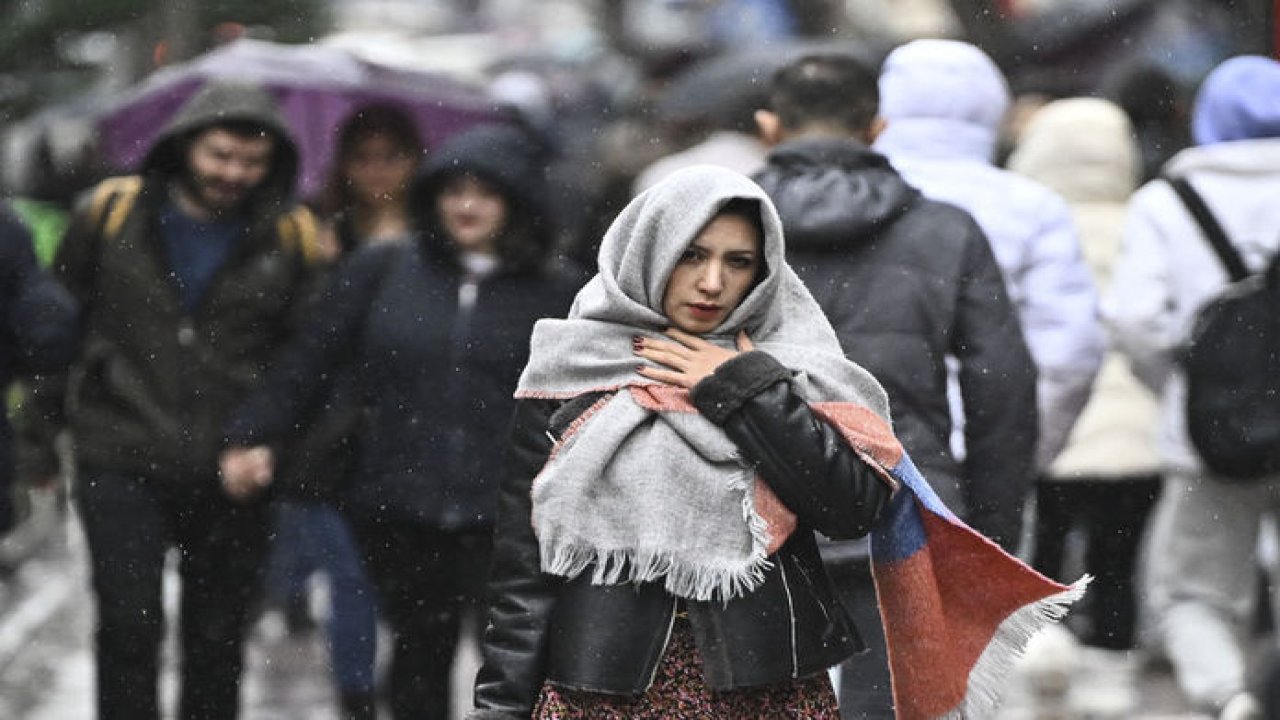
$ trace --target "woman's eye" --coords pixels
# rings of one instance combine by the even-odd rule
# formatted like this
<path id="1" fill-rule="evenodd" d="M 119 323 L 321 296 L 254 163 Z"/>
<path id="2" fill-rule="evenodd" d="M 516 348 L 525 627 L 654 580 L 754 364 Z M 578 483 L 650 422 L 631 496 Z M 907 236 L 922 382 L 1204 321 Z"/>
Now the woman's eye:
<path id="1" fill-rule="evenodd" d="M 698 255 L 696 251 L 692 250 L 685 250 L 680 257 L 680 262 L 683 263 L 693 262 L 698 259 Z"/>
<path id="2" fill-rule="evenodd" d="M 749 269 L 754 268 L 754 258 L 737 256 L 738 257 L 730 257 L 729 262 L 730 266 L 739 269 Z"/>

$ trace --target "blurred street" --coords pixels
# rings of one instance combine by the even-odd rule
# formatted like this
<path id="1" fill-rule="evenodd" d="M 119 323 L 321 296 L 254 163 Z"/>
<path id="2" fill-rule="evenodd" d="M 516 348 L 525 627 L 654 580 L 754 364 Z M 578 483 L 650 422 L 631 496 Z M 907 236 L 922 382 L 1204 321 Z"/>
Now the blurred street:
<path id="1" fill-rule="evenodd" d="M 9 720 L 94 720 L 94 675 L 92 651 L 92 601 L 83 540 L 75 519 L 58 519 L 48 508 L 38 511 L 40 519 L 27 528 L 42 542 L 10 577 L 0 579 L 0 717 Z M 335 720 L 339 719 L 323 631 L 317 627 L 290 634 L 280 611 L 266 612 L 256 625 L 247 651 L 242 720 Z M 473 647 L 460 648 L 454 694 L 469 705 L 470 679 L 464 676 L 476 670 L 477 656 Z M 175 689 L 176 667 L 172 632 L 166 645 L 164 668 L 161 678 L 162 697 L 171 709 Z M 177 601 L 177 581 L 166 584 L 166 606 L 171 614 Z M 458 719 L 469 708 L 459 707 L 454 710 Z M 323 592 L 318 592 L 316 605 L 323 605 Z M 379 640 L 385 650 L 387 642 L 385 631 Z M 380 666 L 385 664 L 385 651 L 379 657 Z"/>
<path id="2" fill-rule="evenodd" d="M 92 611 L 83 544 L 74 521 L 45 516 L 60 527 L 45 527 L 47 542 L 10 577 L 0 584 L 0 717 L 18 720 L 93 720 L 93 673 L 91 649 Z M 280 615 L 268 613 L 258 622 L 249 645 L 244 690 L 244 720 L 334 720 L 338 719 L 323 636 L 316 629 L 290 635 Z M 1148 668 L 1140 681 L 1141 711 L 1132 720 L 1208 720 L 1188 710 L 1166 671 Z M 1013 687 L 999 720 L 1048 720 L 1051 716 L 1031 705 L 1023 687 Z M 464 651 L 454 690 L 464 699 L 470 695 L 465 673 L 475 671 L 475 654 Z M 166 652 L 166 667 L 161 680 L 165 698 L 171 698 L 175 671 L 172 652 Z M 170 608 L 176 598 L 176 587 L 171 584 L 166 593 Z"/>

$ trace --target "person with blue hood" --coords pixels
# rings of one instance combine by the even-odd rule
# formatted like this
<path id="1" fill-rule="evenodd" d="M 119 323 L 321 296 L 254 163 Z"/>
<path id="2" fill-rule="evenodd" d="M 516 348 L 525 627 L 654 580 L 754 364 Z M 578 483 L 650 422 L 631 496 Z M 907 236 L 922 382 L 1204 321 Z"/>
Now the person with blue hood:
<path id="1" fill-rule="evenodd" d="M 886 156 L 903 178 L 930 198 L 951 203 L 969 212 L 986 234 L 1015 305 L 1038 370 L 1037 397 L 1041 419 L 1035 469 L 1044 470 L 1060 452 L 1088 398 L 1105 349 L 1105 333 L 1098 319 L 1097 296 L 1068 205 L 1058 194 L 1037 182 L 994 165 L 1000 130 L 1011 105 L 1011 92 L 1003 75 L 992 59 L 972 44 L 950 40 L 928 39 L 909 42 L 893 50 L 884 61 L 879 80 L 884 131 L 875 140 L 874 149 Z"/>
<path id="2" fill-rule="evenodd" d="M 268 545 L 270 519 L 268 498 L 254 489 L 219 477 L 222 428 L 232 410 L 254 388 L 297 321 L 314 279 L 312 216 L 292 201 L 298 154 L 272 97 L 259 86 L 214 82 L 201 88 L 177 113 L 151 146 L 138 175 L 108 179 L 90 191 L 76 212 L 54 260 L 54 274 L 82 307 L 79 347 L 69 376 L 37 385 L 24 409 L 25 466 L 36 478 L 59 472 L 55 441 L 63 427 L 71 432 L 75 467 L 73 494 L 87 538 L 96 603 L 97 716 L 103 720 L 159 718 L 159 659 L 166 628 L 162 584 L 169 548 L 179 549 L 181 655 L 177 717 L 183 720 L 237 717 L 242 655 Z"/>
<path id="3" fill-rule="evenodd" d="M 1133 196 L 1127 216 L 1122 250 L 1104 306 L 1105 316 L 1138 375 L 1160 397 L 1162 418 L 1157 445 L 1166 483 L 1153 517 L 1147 591 L 1157 633 L 1183 691 L 1198 707 L 1225 719 L 1262 717 L 1257 700 L 1246 690 L 1250 655 L 1246 645 L 1257 592 L 1258 541 L 1261 524 L 1280 510 L 1280 478 L 1272 477 L 1246 484 L 1217 481 L 1198 457 L 1187 436 L 1186 381 L 1176 359 L 1198 308 L 1229 284 L 1228 273 L 1167 179 L 1148 182 Z M 1192 115 L 1193 146 L 1176 154 L 1162 169 L 1165 178 L 1185 178 L 1200 195 L 1251 273 L 1261 272 L 1280 249 L 1280 107 L 1280 62 L 1259 56 L 1240 56 L 1223 62 L 1207 76 L 1197 92 Z"/>
<path id="4" fill-rule="evenodd" d="M 449 139 L 434 152 L 409 192 L 417 236 L 410 242 L 374 244 L 357 250 L 335 270 L 311 318 L 259 393 L 239 409 L 227 429 L 223 471 L 253 485 L 271 483 L 277 450 L 305 426 L 326 378 L 354 367 L 363 419 L 357 432 L 355 470 L 342 502 L 393 637 L 389 706 L 395 719 L 450 717 L 450 677 L 463 613 L 483 596 L 496 504 L 500 443 L 513 408 L 515 386 L 529 353 L 528 339 L 535 320 L 566 312 L 577 285 L 549 268 L 554 235 L 546 197 L 541 146 L 515 126 L 481 125 Z"/>

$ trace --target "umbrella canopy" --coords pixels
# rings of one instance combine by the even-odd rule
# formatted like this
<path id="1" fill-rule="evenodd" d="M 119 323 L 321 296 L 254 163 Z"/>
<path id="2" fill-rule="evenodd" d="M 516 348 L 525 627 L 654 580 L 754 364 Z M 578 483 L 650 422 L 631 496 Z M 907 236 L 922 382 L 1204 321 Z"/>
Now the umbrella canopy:
<path id="1" fill-rule="evenodd" d="M 765 105 L 767 92 L 773 73 L 788 62 L 813 52 L 838 52 L 854 55 L 875 68 L 883 58 L 886 50 L 861 41 L 840 39 L 836 40 L 816 40 L 769 44 L 749 49 L 724 52 L 696 62 L 674 78 L 663 91 L 658 102 L 658 112 L 667 120 L 677 122 L 707 122 L 718 125 L 731 125 Z"/>
<path id="2" fill-rule="evenodd" d="M 122 171 L 137 168 L 153 141 L 174 113 L 208 80 L 216 78 L 259 83 L 275 96 L 297 144 L 301 161 L 297 192 L 304 197 L 311 197 L 323 186 L 333 155 L 337 129 L 354 110 L 373 102 L 397 103 L 415 118 L 425 146 L 434 148 L 446 138 L 477 123 L 500 121 L 504 116 L 482 90 L 444 75 L 379 66 L 359 59 L 339 48 L 313 45 L 286 45 L 247 39 L 228 44 L 187 62 L 156 71 L 99 116 L 98 127 L 105 160 Z"/>

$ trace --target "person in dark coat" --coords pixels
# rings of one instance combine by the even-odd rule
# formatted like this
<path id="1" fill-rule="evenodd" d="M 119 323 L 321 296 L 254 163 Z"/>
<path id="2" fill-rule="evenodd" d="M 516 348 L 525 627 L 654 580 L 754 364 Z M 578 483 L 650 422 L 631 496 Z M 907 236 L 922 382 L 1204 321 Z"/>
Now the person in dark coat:
<path id="1" fill-rule="evenodd" d="M 62 371 L 71 360 L 76 349 L 78 312 L 76 304 L 69 294 L 38 266 L 30 233 L 14 213 L 0 203 L 0 397 L 4 397 L 14 381 L 23 376 Z M 6 406 L 0 413 L 0 536 L 9 531 L 15 520 L 11 494 L 14 471 L 12 451 L 13 435 Z"/>
<path id="2" fill-rule="evenodd" d="M 326 377 L 354 365 L 364 414 L 359 434 L 355 474 L 344 495 L 344 505 L 395 640 L 389 690 L 395 718 L 448 717 L 450 672 L 463 611 L 481 597 L 497 500 L 498 441 L 507 430 L 515 384 L 528 353 L 528 335 L 536 319 L 565 313 L 577 285 L 547 269 L 553 241 L 537 146 L 515 127 L 479 126 L 447 141 L 432 157 L 409 195 L 420 212 L 414 242 L 376 245 L 356 252 L 335 271 L 309 324 L 260 393 L 239 410 L 227 430 L 223 472 L 252 486 L 271 482 L 276 447 L 307 422 L 306 409 Z"/>
<path id="3" fill-rule="evenodd" d="M 578 295 L 568 316 L 539 322 L 533 332 L 529 362 L 521 377 L 505 467 L 490 589 L 489 619 L 472 720 L 585 717 L 750 719 L 776 717 L 835 720 L 838 711 L 826 669 L 862 648 L 858 632 L 840 606 L 820 562 L 814 531 L 844 538 L 862 537 L 881 514 L 895 483 L 848 438 L 856 434 L 839 417 L 857 416 L 888 433 L 886 397 L 873 377 L 846 359 L 817 305 L 784 260 L 782 225 L 763 191 L 739 172 L 706 165 L 679 170 L 627 204 L 603 238 L 596 275 Z"/>
<path id="4" fill-rule="evenodd" d="M 266 553 L 270 524 L 268 499 L 254 489 L 227 483 L 219 476 L 218 455 L 228 413 L 257 385 L 282 341 L 292 332 L 313 281 L 314 220 L 291 200 L 297 165 L 297 152 L 272 98 L 258 86 L 218 82 L 204 87 L 177 113 L 149 150 L 138 176 L 109 179 L 90 192 L 77 211 L 54 260 L 55 275 L 83 306 L 83 335 L 69 381 L 37 387 L 25 413 L 45 429 L 31 434 L 30 463 L 37 472 L 56 473 L 53 439 L 64 423 L 72 433 L 76 468 L 73 492 L 88 540 L 98 622 L 96 641 L 98 716 L 101 720 L 158 718 L 159 659 L 165 624 L 162 581 L 168 549 L 177 547 L 182 591 L 179 619 L 181 644 L 178 719 L 233 718 L 238 714 L 242 653 Z"/>
<path id="5" fill-rule="evenodd" d="M 780 69 L 773 77 L 769 109 L 756 113 L 762 135 L 772 146 L 765 169 L 754 177 L 776 203 L 788 240 L 788 259 L 829 318 L 848 357 L 869 370 L 884 386 L 893 410 L 895 434 L 946 504 L 972 527 L 1012 551 L 1020 537 L 1024 499 L 1030 488 L 1036 442 L 1036 371 L 989 244 L 974 220 L 956 207 L 928 200 L 902 179 L 885 158 L 868 148 L 879 130 L 877 75 L 851 55 L 823 54 L 799 58 Z M 889 676 L 865 548 L 843 544 L 823 548 L 840 589 L 868 639 L 872 653 L 847 663 L 841 675 L 841 705 L 846 717 L 893 718 Z M 966 457 L 957 460 L 949 445 L 952 423 L 947 396 L 947 361 L 956 361 L 965 417 Z"/>

